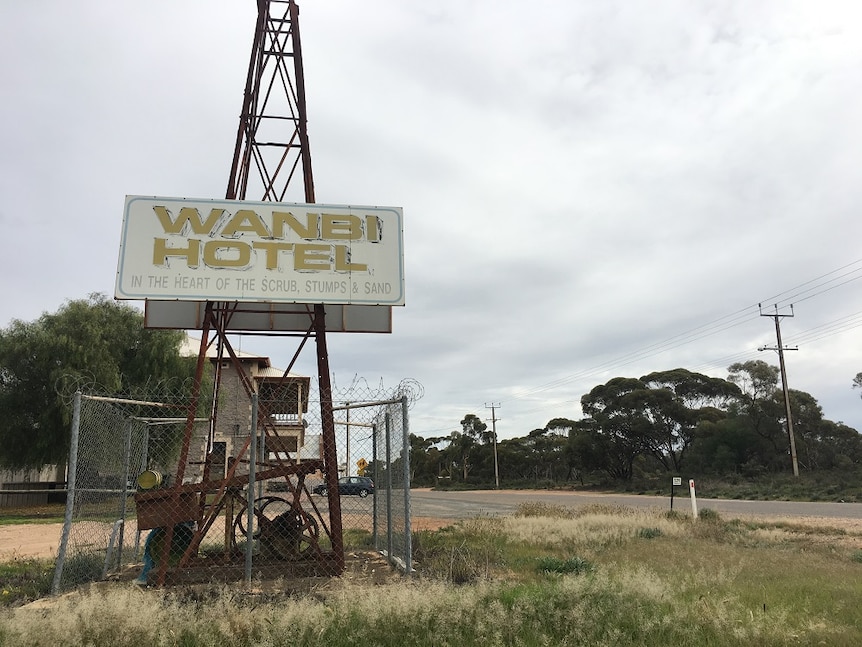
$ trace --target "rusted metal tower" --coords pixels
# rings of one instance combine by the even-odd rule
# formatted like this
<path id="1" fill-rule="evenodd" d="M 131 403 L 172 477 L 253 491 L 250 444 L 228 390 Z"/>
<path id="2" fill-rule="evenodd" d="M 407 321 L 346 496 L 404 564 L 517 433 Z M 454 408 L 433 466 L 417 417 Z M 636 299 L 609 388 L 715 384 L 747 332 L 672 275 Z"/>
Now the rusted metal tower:
<path id="1" fill-rule="evenodd" d="M 279 431 L 272 423 L 273 405 L 257 398 L 255 381 L 245 372 L 227 334 L 242 328 L 231 323 L 238 313 L 266 315 L 266 308 L 247 303 L 206 301 L 200 319 L 201 340 L 194 390 L 176 472 L 170 487 L 136 494 L 139 529 L 164 529 L 163 551 L 157 571 L 159 584 L 165 583 L 170 553 L 183 524 L 195 528 L 186 542 L 181 542 L 183 555 L 175 562 L 178 571 L 193 565 L 202 540 L 220 519 L 224 519 L 226 544 L 223 563 L 227 566 L 236 555 L 236 534 L 263 539 L 268 535 L 273 545 L 286 539 L 291 564 L 303 559 L 327 564 L 332 575 L 343 571 L 345 563 L 340 499 L 338 492 L 338 467 L 324 304 L 295 304 L 288 310 L 293 321 L 307 322 L 304 332 L 294 326 L 287 331 L 271 330 L 266 334 L 283 334 L 298 338 L 297 351 L 274 390 L 289 389 L 288 376 L 305 343 L 313 338 L 316 348 L 322 444 L 321 459 L 301 462 L 282 456 L 245 474 L 239 465 L 253 463 L 255 430 L 223 474 L 210 468 L 222 367 L 231 366 L 238 372 L 252 406 L 252 427 L 265 430 L 266 441 L 278 446 Z M 293 0 L 257 0 L 258 14 L 226 199 L 283 202 L 302 185 L 301 201 L 315 203 L 307 123 L 303 70 L 297 6 Z M 201 385 L 213 344 L 218 348 L 211 415 L 213 421 L 206 449 L 206 464 L 201 482 L 187 482 L 191 457 L 192 431 L 202 395 Z M 258 503 L 248 505 L 248 516 L 234 515 L 234 504 L 243 500 L 237 493 L 267 479 L 282 479 L 289 494 L 285 498 L 261 497 Z M 309 473 L 321 471 L 328 488 L 328 521 L 313 501 L 303 480 Z M 319 540 L 321 525 L 330 544 L 322 551 Z"/>
<path id="2" fill-rule="evenodd" d="M 304 202 L 315 203 L 315 198 L 307 126 L 304 78 L 298 21 L 299 9 L 294 0 L 258 0 L 258 16 L 249 65 L 242 109 L 226 198 L 242 200 L 249 199 L 282 202 L 286 200 L 288 190 L 302 182 Z"/>
<path id="3" fill-rule="evenodd" d="M 244 200 L 248 198 L 279 202 L 285 201 L 289 189 L 302 183 L 304 202 L 316 203 L 307 124 L 307 112 L 299 21 L 299 8 L 294 0 L 257 0 L 258 14 L 226 198 Z M 308 305 L 311 327 L 300 343 L 297 355 L 310 334 L 316 339 L 317 362 L 324 458 L 324 472 L 328 487 L 332 548 L 339 571 L 344 567 L 343 533 L 337 483 L 338 475 L 329 363 L 326 335 L 325 309 L 322 304 Z"/>

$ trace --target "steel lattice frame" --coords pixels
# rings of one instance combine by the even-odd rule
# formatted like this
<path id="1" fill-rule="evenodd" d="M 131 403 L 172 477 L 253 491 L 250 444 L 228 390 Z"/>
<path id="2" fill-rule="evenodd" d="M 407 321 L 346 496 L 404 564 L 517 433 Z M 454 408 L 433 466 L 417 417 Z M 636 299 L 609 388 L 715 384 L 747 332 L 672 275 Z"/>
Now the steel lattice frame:
<path id="1" fill-rule="evenodd" d="M 166 528 L 163 556 L 159 561 L 158 584 L 165 584 L 175 524 L 185 520 L 194 506 L 198 506 L 195 534 L 178 564 L 178 571 L 189 565 L 204 536 L 224 509 L 230 490 L 271 478 L 285 478 L 290 497 L 299 510 L 300 497 L 304 494 L 311 500 L 303 480 L 309 471 L 320 469 L 328 486 L 328 524 L 312 500 L 311 509 L 331 541 L 331 550 L 324 555 L 319 549 L 310 551 L 312 556 L 331 565 L 331 573 L 342 573 L 345 565 L 341 505 L 338 493 L 338 467 L 324 308 L 322 304 L 296 305 L 308 314 L 308 329 L 304 334 L 284 333 L 299 338 L 297 351 L 282 378 L 283 384 L 306 342 L 315 338 L 323 448 L 323 460 L 298 463 L 285 457 L 256 474 L 237 475 L 235 471 L 240 459 L 249 452 L 249 441 L 244 445 L 237 460 L 222 478 L 211 480 L 207 471 L 201 483 L 183 483 L 188 461 L 193 424 L 199 403 L 208 347 L 217 343 L 219 360 L 228 358 L 241 377 L 246 393 L 251 397 L 254 390 L 253 381 L 245 372 L 227 337 L 228 324 L 238 304 L 229 302 L 207 302 L 197 363 L 195 385 L 177 471 L 171 487 L 163 490 L 138 493 L 136 499 L 140 526 L 142 510 L 150 506 L 161 521 L 143 525 L 150 527 L 155 523 Z M 226 199 L 246 200 L 250 191 L 260 190 L 251 199 L 284 202 L 289 187 L 294 188 L 302 180 L 303 198 L 306 203 L 315 203 L 308 135 L 297 4 L 292 0 L 257 0 L 258 14 Z M 277 431 L 268 421 L 268 411 L 262 406 L 257 412 L 257 423 L 269 437 L 278 436 Z M 220 373 L 216 371 L 212 416 L 216 419 Z M 212 431 L 207 450 L 212 450 Z M 291 483 L 290 476 L 297 478 L 297 485 Z"/>

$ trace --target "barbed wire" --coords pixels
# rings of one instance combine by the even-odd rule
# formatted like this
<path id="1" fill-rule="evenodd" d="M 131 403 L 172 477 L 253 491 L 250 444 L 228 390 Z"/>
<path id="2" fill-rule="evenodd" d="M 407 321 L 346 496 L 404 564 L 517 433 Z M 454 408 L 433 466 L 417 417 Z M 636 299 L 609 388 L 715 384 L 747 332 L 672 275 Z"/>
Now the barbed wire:
<path id="1" fill-rule="evenodd" d="M 71 406 L 76 392 L 92 394 L 99 393 L 107 393 L 107 389 L 100 386 L 92 373 L 85 372 L 83 373 L 66 373 L 57 378 L 55 382 L 55 391 L 59 397 L 61 402 L 66 406 Z"/>
<path id="2" fill-rule="evenodd" d="M 189 403 L 194 384 L 194 378 L 188 377 L 182 378 L 178 377 L 147 381 L 141 384 L 129 386 L 123 389 L 110 388 L 99 382 L 93 373 L 84 371 L 86 372 L 66 372 L 56 379 L 54 389 L 63 405 L 71 406 L 76 392 L 80 392 L 89 396 L 96 396 L 116 398 L 124 398 L 132 400 L 157 401 L 183 406 Z"/>
<path id="3" fill-rule="evenodd" d="M 411 409 L 417 401 L 424 397 L 425 393 L 424 387 L 419 381 L 414 378 L 403 378 L 396 388 L 396 392 L 402 396 L 406 396 L 408 404 L 408 409 Z"/>
<path id="4" fill-rule="evenodd" d="M 419 381 L 413 378 L 403 378 L 394 389 L 387 388 L 382 377 L 376 387 L 371 386 L 366 378 L 355 373 L 348 387 L 339 388 L 336 383 L 335 376 L 333 376 L 333 400 L 343 403 L 356 402 L 370 402 L 394 399 L 398 397 L 406 396 L 408 401 L 408 408 L 412 408 L 416 401 L 424 397 L 425 392 L 424 387 Z"/>

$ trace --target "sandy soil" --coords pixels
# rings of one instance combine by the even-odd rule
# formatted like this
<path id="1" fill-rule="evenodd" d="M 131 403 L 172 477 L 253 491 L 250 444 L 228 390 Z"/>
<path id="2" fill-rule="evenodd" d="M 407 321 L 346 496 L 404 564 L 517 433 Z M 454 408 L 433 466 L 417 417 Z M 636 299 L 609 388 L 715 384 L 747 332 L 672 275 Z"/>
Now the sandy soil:
<path id="1" fill-rule="evenodd" d="M 18 559 L 41 558 L 53 558 L 57 556 L 62 530 L 62 523 L 24 524 L 0 525 L 0 562 Z M 412 520 L 413 530 L 434 530 L 453 523 L 452 520 L 417 517 Z"/>
<path id="2" fill-rule="evenodd" d="M 8 561 L 18 558 L 52 558 L 57 555 L 63 524 L 59 523 L 52 523 L 48 524 L 24 524 L 0 525 L 0 561 Z"/>

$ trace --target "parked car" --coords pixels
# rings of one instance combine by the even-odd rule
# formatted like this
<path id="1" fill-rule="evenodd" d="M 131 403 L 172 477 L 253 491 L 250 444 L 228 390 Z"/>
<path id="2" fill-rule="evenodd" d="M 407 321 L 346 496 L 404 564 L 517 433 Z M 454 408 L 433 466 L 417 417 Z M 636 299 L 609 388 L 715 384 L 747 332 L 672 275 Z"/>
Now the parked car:
<path id="1" fill-rule="evenodd" d="M 363 498 L 374 492 L 374 484 L 372 479 L 368 477 L 354 476 L 342 477 L 338 479 L 338 489 L 340 495 L 357 495 Z M 315 486 L 312 490 L 314 494 L 325 496 L 328 494 L 328 488 L 326 482 Z"/>

